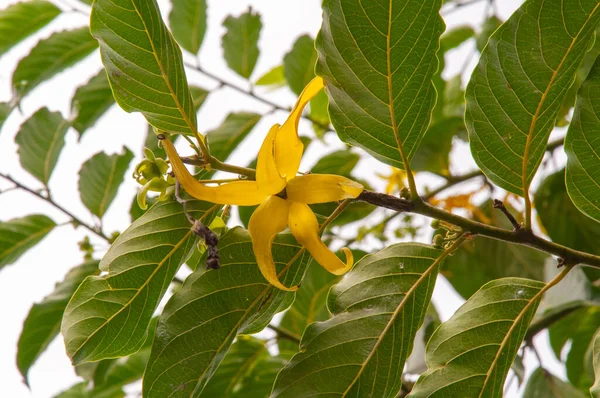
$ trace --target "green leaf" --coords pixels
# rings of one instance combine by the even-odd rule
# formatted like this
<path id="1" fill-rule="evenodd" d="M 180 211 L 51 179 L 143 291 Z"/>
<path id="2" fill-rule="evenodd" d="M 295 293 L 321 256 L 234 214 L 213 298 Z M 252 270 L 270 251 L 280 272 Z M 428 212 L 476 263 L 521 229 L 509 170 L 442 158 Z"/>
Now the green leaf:
<path id="1" fill-rule="evenodd" d="M 543 157 L 548 139 L 563 101 L 586 51 L 594 38 L 594 31 L 600 22 L 600 4 L 595 0 L 582 0 L 576 13 L 567 12 L 561 1 L 527 0 L 490 38 L 467 87 L 466 94 L 467 104 L 465 118 L 471 144 L 471 151 L 477 164 L 493 183 L 513 193 L 524 196 L 528 193 L 529 186 Z"/>
<path id="2" fill-rule="evenodd" d="M 51 112 L 45 107 L 35 112 L 32 116 L 23 123 L 14 140 L 18 145 L 18 152 L 22 167 L 47 186 L 54 168 L 65 143 L 65 135 L 69 127 L 69 122 L 65 121 L 60 112 Z"/>
<path id="3" fill-rule="evenodd" d="M 523 398 L 586 398 L 586 394 L 583 393 L 570 384 L 565 382 L 551 374 L 543 368 L 537 368 L 529 378 L 527 385 L 523 394 Z"/>
<path id="4" fill-rule="evenodd" d="M 158 332 L 153 344 L 151 357 L 144 378 L 143 395 L 148 398 L 169 396 L 174 397 L 198 397 L 222 360 L 236 335 L 257 333 L 271 321 L 272 316 L 288 307 L 293 300 L 295 294 L 272 288 L 260 273 L 253 252 L 250 237 L 244 229 L 238 227 L 230 230 L 220 239 L 219 246 L 222 268 L 215 270 L 206 270 L 201 266 L 188 277 L 179 291 L 172 296 L 159 319 Z M 285 285 L 297 284 L 302 276 L 308 255 L 297 256 L 300 248 L 290 235 L 285 234 L 277 237 L 273 245 L 273 255 L 280 274 L 287 270 L 280 278 Z"/>
<path id="5" fill-rule="evenodd" d="M 453 28 L 445 32 L 440 38 L 440 52 L 444 53 L 452 49 L 456 48 L 468 40 L 475 36 L 475 32 L 470 25 L 462 25 Z"/>
<path id="6" fill-rule="evenodd" d="M 198 53 L 206 31 L 207 25 L 207 7 L 206 0 L 172 0 L 172 8 L 169 17 L 169 23 L 173 35 L 181 47 L 194 54 Z"/>
<path id="7" fill-rule="evenodd" d="M 567 376 L 570 382 L 579 389 L 587 390 L 592 386 L 594 379 L 592 372 L 588 372 L 588 362 L 586 357 L 586 353 L 588 349 L 593 343 L 594 336 L 600 327 L 600 306 L 585 306 L 574 311 L 549 327 L 550 344 L 557 358 L 561 359 L 561 353 L 568 341 L 572 341 L 565 364 Z"/>
<path id="8" fill-rule="evenodd" d="M 87 276 L 99 274 L 98 261 L 89 261 L 70 270 L 62 281 L 56 285 L 54 291 L 40 302 L 32 306 L 24 322 L 22 331 L 19 338 L 17 349 L 17 365 L 26 384 L 28 384 L 28 371 L 33 364 L 54 338 L 58 335 L 64 310 L 71 297 L 79 285 Z"/>
<path id="9" fill-rule="evenodd" d="M 89 159 L 83 164 L 79 174 L 79 190 L 82 202 L 92 213 L 100 218 L 102 218 L 114 199 L 120 186 L 124 179 L 124 176 L 134 155 L 128 148 L 124 147 L 123 154 L 114 154 L 110 156 L 103 152 L 99 152 Z"/>
<path id="10" fill-rule="evenodd" d="M 428 371 L 421 375 L 408 397 L 414 398 L 423 397 L 433 398 L 447 396 L 476 397 L 501 397 L 504 385 L 504 381 L 541 299 L 541 291 L 545 284 L 541 282 L 518 278 L 503 278 L 489 282 L 463 304 L 454 315 L 434 332 L 427 346 L 426 357 Z"/>
<path id="11" fill-rule="evenodd" d="M 486 283 L 499 278 L 508 277 L 519 277 L 538 280 L 544 280 L 544 265 L 549 256 L 545 253 L 525 246 L 504 242 L 489 238 L 479 237 L 463 244 L 455 253 L 445 261 L 441 272 L 463 298 L 468 299 Z M 478 208 L 482 214 L 489 218 L 488 223 L 510 230 L 513 226 L 499 210 L 493 209 L 491 201 L 487 201 Z"/>
<path id="12" fill-rule="evenodd" d="M 45 215 L 34 214 L 19 218 L 14 218 L 4 222 L 0 222 L 0 269 L 17 261 L 26 251 L 30 249 L 43 239 L 56 225 L 55 222 Z"/>
<path id="13" fill-rule="evenodd" d="M 74 364 L 128 355 L 138 351 L 145 341 L 149 322 L 171 280 L 192 249 L 198 238 L 191 232 L 189 222 L 178 202 L 158 202 L 118 237 L 100 263 L 100 268 L 106 275 L 86 278 L 75 293 L 65 311 L 62 324 L 62 331 L 67 352 Z M 189 201 L 188 212 L 197 219 L 208 216 L 207 223 L 213 215 L 216 207 L 205 202 Z"/>
<path id="14" fill-rule="evenodd" d="M 266 86 L 281 87 L 285 85 L 286 81 L 284 73 L 284 65 L 278 65 L 267 72 L 260 77 L 255 83 L 256 86 Z"/>
<path id="15" fill-rule="evenodd" d="M 454 136 L 464 128 L 464 122 L 462 117 L 446 117 L 430 125 L 412 161 L 412 170 L 417 171 L 426 171 L 445 176 L 450 176 L 449 168 L 450 164 L 449 154 L 452 147 L 452 141 Z"/>
<path id="16" fill-rule="evenodd" d="M 159 129 L 177 133 L 192 134 L 197 131 L 197 120 L 183 65 L 181 50 L 163 22 L 157 5 L 156 0 L 97 0 L 93 3 L 90 28 L 93 36 L 99 41 L 102 59 L 116 100 L 120 107 L 127 112 L 141 112 L 150 124 Z"/>
<path id="17" fill-rule="evenodd" d="M 438 68 L 437 51 L 439 38 L 444 29 L 444 24 L 439 14 L 441 0 L 430 1 L 408 0 L 401 3 L 396 2 L 360 4 L 356 1 L 338 0 L 326 0 L 323 4 L 323 24 L 317 40 L 319 56 L 316 73 L 325 79 L 330 104 L 329 109 L 331 119 L 337 133 L 344 142 L 361 147 L 380 161 L 399 168 L 404 168 L 401 151 L 409 161 L 414 154 L 426 130 L 436 99 L 435 90 L 431 81 Z"/>
<path id="18" fill-rule="evenodd" d="M 573 204 L 567 192 L 565 185 L 565 173 L 564 169 L 546 177 L 539 186 L 535 195 L 535 205 L 541 225 L 549 237 L 555 242 L 577 250 L 600 255 L 600 249 L 597 243 L 600 239 L 600 224 L 581 213 Z M 592 267 L 581 267 L 592 282 L 600 278 L 600 272 Z"/>
<path id="19" fill-rule="evenodd" d="M 600 398 L 600 329 L 594 338 L 593 345 L 593 363 L 595 378 L 595 382 L 591 388 L 590 387 L 590 392 L 593 398 Z"/>
<path id="20" fill-rule="evenodd" d="M 0 11 L 0 55 L 6 53 L 9 49 L 41 28 L 46 25 L 62 12 L 60 9 L 48 1 L 35 0 L 25 2 L 21 2 L 11 5 Z"/>
<path id="21" fill-rule="evenodd" d="M 502 25 L 502 21 L 497 16 L 493 15 L 486 19 L 482 25 L 481 31 L 479 33 L 476 37 L 476 46 L 480 53 L 482 52 L 489 40 L 492 34 Z"/>
<path id="22" fill-rule="evenodd" d="M 210 149 L 211 155 L 220 160 L 226 161 L 229 156 L 237 147 L 241 142 L 251 131 L 261 118 L 261 115 L 247 112 L 239 112 L 237 113 L 229 113 L 223 123 L 217 128 L 208 132 L 206 136 Z"/>
<path id="23" fill-rule="evenodd" d="M 236 342 L 232 345 L 215 373 L 199 396 L 202 397 L 245 397 L 248 392 L 257 393 L 244 387 L 247 379 L 258 364 L 261 359 L 270 356 L 264 341 L 259 340 L 248 336 L 240 336 Z M 265 397 L 271 391 L 265 391 Z"/>
<path id="24" fill-rule="evenodd" d="M 311 173 L 316 174 L 335 174 L 349 177 L 360 159 L 359 155 L 348 150 L 338 150 L 324 156 L 311 168 Z"/>
<path id="25" fill-rule="evenodd" d="M 13 108 L 9 103 L 4 102 L 0 102 L 0 132 L 4 123 L 10 114 Z"/>
<path id="26" fill-rule="evenodd" d="M 82 382 L 74 385 L 70 388 L 58 394 L 53 398 L 123 398 L 127 395 L 122 390 L 120 386 L 116 386 L 105 390 L 101 392 L 94 391 L 88 388 L 88 382 Z"/>
<path id="27" fill-rule="evenodd" d="M 600 109 L 595 109 L 600 89 L 600 57 L 598 57 L 587 78 L 583 83 L 578 93 L 573 118 L 565 139 L 565 151 L 568 157 L 566 169 L 566 185 L 567 191 L 574 204 L 580 211 L 596 221 L 600 221 L 600 203 L 598 199 L 600 195 L 600 170 L 598 166 L 600 162 L 600 141 L 596 138 L 600 136 Z"/>
<path id="28" fill-rule="evenodd" d="M 49 79 L 58 73 L 80 61 L 97 48 L 97 43 L 90 34 L 88 27 L 83 27 L 72 30 L 67 30 L 54 33 L 49 37 L 39 41 L 26 57 L 20 60 L 12 76 L 13 93 L 19 101 L 41 83 Z"/>
<path id="29" fill-rule="evenodd" d="M 251 76 L 257 61 L 259 54 L 258 42 L 262 26 L 260 15 L 256 13 L 251 8 L 246 12 L 238 17 L 228 16 L 222 24 L 226 31 L 222 38 L 222 46 L 225 60 L 230 68 L 241 76 L 247 79 Z"/>
<path id="30" fill-rule="evenodd" d="M 280 373 L 274 386 L 272 397 L 327 396 L 337 395 L 351 397 L 394 397 L 401 391 L 401 377 L 405 361 L 412 349 L 414 338 L 424 319 L 439 268 L 438 258 L 441 252 L 429 246 L 415 243 L 402 243 L 390 246 L 372 255 L 365 256 L 329 293 L 328 306 L 334 316 L 330 320 L 310 324 L 303 335 L 300 351 Z"/>
<path id="31" fill-rule="evenodd" d="M 297 95 L 301 93 L 306 85 L 310 82 L 315 75 L 315 67 L 317 59 L 317 53 L 315 47 L 314 40 L 308 35 L 301 35 L 295 42 L 290 52 L 286 53 L 283 59 L 284 73 L 286 79 L 291 90 Z"/>
<path id="32" fill-rule="evenodd" d="M 196 112 L 200 109 L 203 104 L 208 96 L 210 92 L 207 90 L 201 87 L 193 85 L 189 86 L 189 87 Z"/>
<path id="33" fill-rule="evenodd" d="M 94 125 L 97 121 L 115 102 L 105 69 L 102 69 L 86 83 L 77 89 L 71 101 L 71 107 L 76 116 L 73 122 L 73 127 L 79 132 L 80 138 L 86 130 Z"/>

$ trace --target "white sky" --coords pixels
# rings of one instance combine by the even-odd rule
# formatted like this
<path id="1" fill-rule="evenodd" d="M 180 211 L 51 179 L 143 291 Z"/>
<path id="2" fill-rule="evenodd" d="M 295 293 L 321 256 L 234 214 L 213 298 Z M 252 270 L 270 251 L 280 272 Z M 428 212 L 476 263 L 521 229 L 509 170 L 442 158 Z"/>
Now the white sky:
<path id="1" fill-rule="evenodd" d="M 0 271 L 0 299 L 3 321 L 0 330 L 0 396 L 13 398 L 28 397 L 44 398 L 51 397 L 78 381 L 65 354 L 62 338 L 56 339 L 30 370 L 31 392 L 23 385 L 15 363 L 16 346 L 23 321 L 32 304 L 49 294 L 70 268 L 81 263 L 82 257 L 76 243 L 88 234 L 83 228 L 75 230 L 70 226 L 61 226 L 17 262 Z M 115 105 L 78 143 L 76 131 L 72 129 L 67 133 L 66 144 L 49 184 L 55 200 L 85 221 L 93 223 L 92 217 L 79 200 L 77 186 L 80 164 L 102 149 L 108 153 L 119 152 L 124 144 L 137 154 L 126 176 L 126 182 L 104 218 L 104 231 L 108 234 L 116 230 L 124 230 L 129 224 L 129 207 L 136 190 L 135 182 L 129 178 L 133 166 L 140 160 L 146 124 L 141 114 L 127 114 Z M 227 69 L 222 57 L 220 38 L 224 32 L 221 23 L 228 14 L 239 15 L 250 5 L 262 15 L 263 28 L 260 44 L 261 54 L 253 75 L 254 79 L 280 63 L 284 54 L 289 51 L 296 38 L 305 33 L 315 36 L 321 24 L 320 0 L 277 1 L 273 0 L 235 0 L 225 1 L 209 0 L 208 28 L 199 57 L 204 68 L 234 83 L 245 86 L 245 81 Z M 70 114 L 70 100 L 77 86 L 84 83 L 102 67 L 97 50 L 83 62 L 41 85 L 22 102 L 21 112 L 15 111 L 5 123 L 0 136 L 0 170 L 31 187 L 40 188 L 40 183 L 21 169 L 17 155 L 14 138 L 21 123 L 39 108 L 45 106 L 54 111 L 61 111 L 66 119 Z M 231 89 L 224 88 L 212 94 L 202 108 L 198 118 L 201 132 L 217 127 L 230 111 L 268 112 L 268 107 Z M 11 74 L 18 61 L 41 38 L 47 37 L 51 32 L 86 25 L 86 17 L 75 13 L 65 13 L 0 59 L 0 101 L 9 101 Z M 19 190 L 0 195 L 0 221 L 33 213 L 47 214 L 59 223 L 67 221 L 67 217 L 46 203 Z M 265 131 L 274 123 L 284 121 L 285 115 L 279 112 L 261 119 L 249 138 L 234 154 L 235 164 L 244 165 L 255 156 Z M 440 277 L 434 293 L 434 302 L 443 320 L 448 319 L 462 302 L 445 280 Z M 467 23 L 478 24 L 482 19 L 485 1 L 452 14 L 446 21 L 449 27 Z M 375 172 L 387 174 L 389 167 L 369 158 L 358 165 L 356 174 L 372 182 L 375 188 L 382 190 L 386 184 L 374 177 Z M 330 133 L 326 138 L 327 146 L 314 142 L 303 159 L 303 168 L 308 169 L 321 154 L 342 147 L 337 137 Z M 475 45 L 472 40 L 446 56 L 447 76 L 456 74 Z M 564 370 L 546 346 L 547 336 L 541 333 L 536 340 L 546 367 L 564 379 Z M 475 168 L 466 145 L 460 145 L 453 155 L 453 171 L 459 173 Z M 291 106 L 296 99 L 288 89 L 263 94 L 282 105 Z M 497 1 L 500 15 L 504 20 L 521 4 L 519 0 Z M 206 88 L 214 88 L 218 84 L 192 71 L 187 74 L 190 81 Z M 158 0 L 164 16 L 170 7 L 168 0 Z M 301 121 L 301 132 L 312 135 L 309 123 Z M 527 355 L 528 372 L 533 372 L 536 362 Z M 4 8 L 17 0 L 0 0 L 0 8 Z M 105 249 L 107 244 L 92 237 L 92 241 Z M 515 397 L 520 396 L 512 387 L 506 396 Z M 433 184 L 436 180 L 425 177 L 418 181 Z M 0 180 L 0 189 L 11 186 Z M 79 4 L 74 0 L 60 0 L 63 4 L 69 2 Z M 343 231 L 352 235 L 355 231 Z"/>

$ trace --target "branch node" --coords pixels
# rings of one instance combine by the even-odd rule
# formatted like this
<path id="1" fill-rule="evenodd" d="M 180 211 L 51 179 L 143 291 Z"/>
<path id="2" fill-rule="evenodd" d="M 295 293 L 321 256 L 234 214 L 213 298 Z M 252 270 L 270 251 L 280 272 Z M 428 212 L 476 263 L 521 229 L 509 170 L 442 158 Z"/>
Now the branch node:
<path id="1" fill-rule="evenodd" d="M 522 226 L 508 210 L 504 205 L 502 201 L 497 199 L 494 199 L 493 204 L 493 208 L 498 209 L 505 215 L 510 222 L 513 227 L 515 232 L 521 230 Z"/>
<path id="2" fill-rule="evenodd" d="M 216 269 L 220 268 L 220 256 L 217 248 L 219 239 L 217 235 L 206 226 L 199 220 L 196 220 L 193 225 L 192 228 L 193 233 L 203 239 L 207 247 L 207 252 L 206 269 Z"/>

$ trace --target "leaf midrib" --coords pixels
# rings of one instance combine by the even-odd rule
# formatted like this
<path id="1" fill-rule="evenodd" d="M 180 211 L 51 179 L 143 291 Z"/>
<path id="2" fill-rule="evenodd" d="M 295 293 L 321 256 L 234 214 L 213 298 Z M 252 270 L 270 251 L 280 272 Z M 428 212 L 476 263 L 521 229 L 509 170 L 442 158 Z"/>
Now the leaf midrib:
<path id="1" fill-rule="evenodd" d="M 579 37 L 581 33 L 587 25 L 591 18 L 600 7 L 600 3 L 598 3 L 590 13 L 581 28 L 573 38 L 559 64 L 553 74 L 545 90 L 534 114 L 532 120 L 527 136 L 524 154 L 522 164 L 522 183 L 523 195 L 528 195 L 529 185 L 529 176 L 527 172 L 527 166 L 529 162 L 529 155 L 531 143 L 536 125 L 539 118 L 542 107 L 546 103 L 546 98 L 553 84 L 567 57 L 571 52 L 575 42 Z"/>
<path id="2" fill-rule="evenodd" d="M 149 42 L 152 49 L 152 53 L 156 61 L 160 71 L 161 75 L 178 110 L 188 127 L 192 133 L 197 133 L 196 128 L 192 123 L 182 106 L 168 79 L 161 61 L 159 59 L 151 36 L 145 21 L 142 17 L 136 5 L 134 0 L 131 0 L 131 3 L 135 11 L 138 16 L 144 27 L 144 31 L 146 34 Z M 167 37 L 171 33 L 167 31 Z M 175 42 L 175 47 L 178 48 L 178 46 Z"/>

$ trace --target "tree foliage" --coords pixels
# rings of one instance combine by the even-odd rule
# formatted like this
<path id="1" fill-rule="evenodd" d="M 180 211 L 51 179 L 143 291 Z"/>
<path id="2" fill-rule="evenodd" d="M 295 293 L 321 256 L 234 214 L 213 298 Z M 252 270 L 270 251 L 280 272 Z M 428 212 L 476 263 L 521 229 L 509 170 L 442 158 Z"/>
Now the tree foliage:
<path id="1" fill-rule="evenodd" d="M 143 397 L 501 397 L 510 383 L 509 373 L 522 380 L 523 355 L 536 352 L 537 334 L 547 330 L 551 349 L 566 368 L 566 381 L 553 374 L 541 360 L 522 383 L 524 397 L 600 397 L 600 130 L 600 0 L 526 0 L 504 21 L 491 0 L 479 24 L 446 27 L 449 17 L 478 1 L 400 0 L 387 3 L 352 0 L 323 0 L 319 35 L 299 34 L 280 60 L 260 71 L 261 45 L 270 22 L 252 7 L 222 20 L 220 44 L 224 62 L 236 80 L 228 80 L 208 70 L 201 49 L 209 25 L 210 3 L 204 0 L 171 0 L 167 16 L 155 0 L 94 0 L 75 4 L 82 25 L 43 35 L 17 63 L 10 80 L 12 97 L 0 103 L 0 127 L 41 84 L 86 59 L 101 60 L 103 68 L 74 90 L 69 116 L 53 110 L 51 100 L 29 115 L 13 135 L 22 169 L 33 177 L 32 187 L 14 177 L 13 169 L 0 175 L 8 187 L 29 193 L 69 217 L 66 224 L 38 211 L 21 217 L 3 216 L 0 222 L 0 269 L 14 265 L 50 233 L 58 235 L 63 224 L 86 229 L 86 238 L 79 243 L 83 258 L 26 317 L 18 344 L 17 366 L 27 384 L 30 368 L 60 332 L 74 369 L 84 379 L 57 397 L 123 397 L 128 386 L 141 380 Z M 94 126 L 116 142 L 120 134 L 138 134 L 146 149 L 109 154 L 102 147 L 80 166 L 78 188 L 87 218 L 60 204 L 50 182 L 60 178 L 57 166 L 71 130 L 80 138 Z M 0 9 L 0 57 L 63 13 L 63 2 L 28 0 Z M 205 132 L 198 111 L 224 85 L 270 107 L 269 113 L 235 109 L 217 127 Z M 109 235 L 102 221 L 132 169 L 140 193 L 131 200 L 131 225 Z M 465 303 L 444 322 L 440 322 L 431 301 L 438 279 L 446 278 Z M 141 114 L 148 124 L 144 131 L 106 131 L 101 121 L 115 102 L 124 112 Z M 470 45 L 474 72 L 449 75 L 446 55 Z M 335 149 L 319 152 L 311 170 L 297 170 L 303 151 L 334 141 Z M 457 174 L 455 151 L 468 142 L 474 170 Z M 262 144 L 248 164 L 239 164 L 235 151 L 257 138 Z M 300 98 L 293 109 L 270 98 L 272 90 L 287 90 Z M 212 90 L 190 78 L 192 70 L 218 83 Z M 298 136 L 300 118 L 311 123 L 312 133 Z M 262 127 L 273 112 L 278 121 L 270 130 Z M 379 177 L 388 182 L 385 192 L 375 192 Z M 344 245 L 345 263 L 331 251 Z M 577 274 L 581 292 L 568 288 Z M 414 214 L 433 219 L 430 227 Z M 110 245 L 104 254 L 97 245 Z"/>

